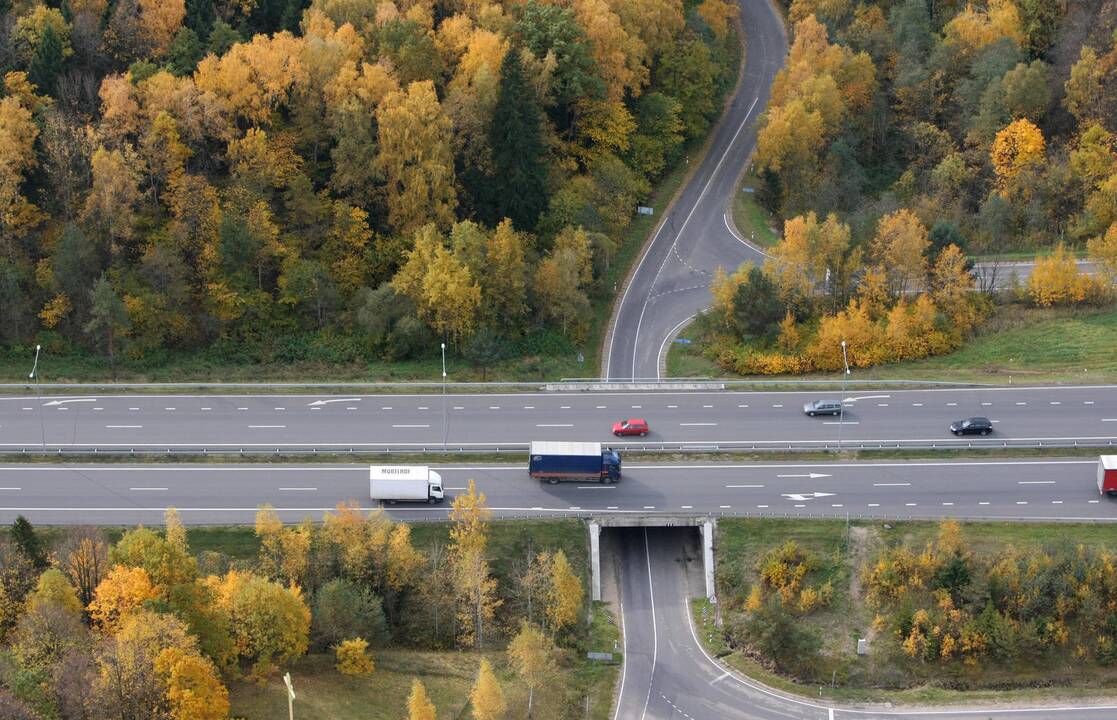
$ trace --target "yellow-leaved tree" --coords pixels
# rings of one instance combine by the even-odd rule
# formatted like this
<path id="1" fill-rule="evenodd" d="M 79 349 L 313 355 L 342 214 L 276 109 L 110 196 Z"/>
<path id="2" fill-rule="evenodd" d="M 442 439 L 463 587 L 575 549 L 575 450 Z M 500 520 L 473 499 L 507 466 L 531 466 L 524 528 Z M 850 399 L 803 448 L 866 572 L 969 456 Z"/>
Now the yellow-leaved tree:
<path id="1" fill-rule="evenodd" d="M 1112 285 L 1117 279 L 1117 222 L 1113 222 L 1104 234 L 1091 238 L 1087 245 L 1090 257 L 1100 268 L 1108 280 L 1108 284 Z"/>
<path id="2" fill-rule="evenodd" d="M 336 667 L 340 673 L 352 676 L 371 675 L 375 668 L 373 660 L 368 653 L 368 642 L 360 637 L 342 641 L 335 647 Z"/>
<path id="3" fill-rule="evenodd" d="M 558 549 L 551 560 L 551 581 L 546 613 L 550 625 L 553 631 L 558 632 L 576 623 L 584 601 L 584 589 L 581 581 L 574 573 L 563 551 Z"/>
<path id="4" fill-rule="evenodd" d="M 160 650 L 154 664 L 155 672 L 161 676 L 167 687 L 166 694 L 173 720 L 223 720 L 228 717 L 229 709 L 228 693 L 211 661 L 197 653 L 180 647 L 170 647 Z"/>
<path id="5" fill-rule="evenodd" d="M 379 153 L 376 164 L 386 178 L 389 222 L 398 233 L 408 236 L 424 224 L 432 222 L 445 229 L 453 222 L 457 199 L 454 183 L 454 164 L 451 143 L 452 130 L 450 120 L 440 106 L 433 82 L 429 81 L 412 82 L 407 89 L 388 93 L 377 108 L 377 119 L 379 127 Z"/>
<path id="6" fill-rule="evenodd" d="M 129 567 L 118 565 L 112 569 L 96 587 L 93 600 L 88 609 L 94 624 L 105 633 L 111 634 L 134 612 L 140 609 L 146 601 L 156 599 L 159 594 L 146 571 L 141 567 Z"/>
<path id="7" fill-rule="evenodd" d="M 429 697 L 422 682 L 417 678 L 413 679 L 411 691 L 408 698 L 408 720 L 436 720 L 436 709 Z"/>
<path id="8" fill-rule="evenodd" d="M 473 717 L 477 720 L 498 720 L 504 713 L 506 706 L 503 692 L 488 660 L 482 658 L 476 682 L 470 692 L 470 700 L 473 711 Z"/>
<path id="9" fill-rule="evenodd" d="M 477 492 L 475 482 L 470 478 L 467 492 L 454 497 L 450 518 L 452 525 L 450 533 L 450 556 L 460 625 L 459 640 L 462 644 L 471 644 L 478 648 L 482 648 L 487 628 L 501 602 L 496 595 L 496 579 L 491 577 L 486 552 L 491 511 L 487 508 L 485 494 Z"/>
<path id="10" fill-rule="evenodd" d="M 1040 307 L 1081 302 L 1089 296 L 1093 285 L 1089 277 L 1081 273 L 1074 255 L 1060 243 L 1050 255 L 1036 258 L 1033 270 L 1028 282 L 1028 292 L 1033 302 Z"/>
<path id="11" fill-rule="evenodd" d="M 508 645 L 507 653 L 514 669 L 528 687 L 529 691 L 527 716 L 531 717 L 535 691 L 547 684 L 557 673 L 556 651 L 553 641 L 537 627 L 525 621 L 521 623 L 521 629 Z"/>
<path id="12" fill-rule="evenodd" d="M 1040 165 L 1045 158 L 1045 140 L 1042 132 L 1036 125 L 1026 118 L 1022 118 L 1011 123 L 996 134 L 991 151 L 991 159 L 999 186 L 1004 190 L 1023 169 Z"/>
<path id="13" fill-rule="evenodd" d="M 898 297 L 911 290 L 920 288 L 925 284 L 927 273 L 927 262 L 925 253 L 930 244 L 926 228 L 914 213 L 907 209 L 900 209 L 881 218 L 871 248 L 873 259 L 885 270 L 891 292 Z"/>

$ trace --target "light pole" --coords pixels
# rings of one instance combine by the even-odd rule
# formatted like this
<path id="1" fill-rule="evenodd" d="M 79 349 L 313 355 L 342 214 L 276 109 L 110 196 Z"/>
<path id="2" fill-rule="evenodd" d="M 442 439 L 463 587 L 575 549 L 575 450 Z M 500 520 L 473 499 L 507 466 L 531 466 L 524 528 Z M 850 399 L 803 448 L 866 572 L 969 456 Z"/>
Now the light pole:
<path id="1" fill-rule="evenodd" d="M 446 450 L 448 439 L 448 429 L 446 403 L 446 387 L 447 377 L 445 355 L 446 344 L 442 341 L 441 345 L 442 361 L 442 404 L 443 426 L 443 450 Z"/>
<path id="2" fill-rule="evenodd" d="M 847 355 L 847 342 L 842 339 L 841 344 L 844 368 L 842 378 L 841 395 L 839 399 L 839 420 L 838 443 L 838 450 L 840 453 L 842 441 L 842 434 L 844 423 L 844 405 L 846 389 L 846 380 L 850 372 Z"/>
<path id="3" fill-rule="evenodd" d="M 39 406 L 38 412 L 40 419 L 41 437 L 42 448 L 45 454 L 45 424 L 43 416 L 40 385 L 37 376 L 37 367 L 41 349 L 41 345 L 37 344 L 36 349 L 33 367 L 29 375 L 29 379 L 35 381 L 36 392 Z"/>

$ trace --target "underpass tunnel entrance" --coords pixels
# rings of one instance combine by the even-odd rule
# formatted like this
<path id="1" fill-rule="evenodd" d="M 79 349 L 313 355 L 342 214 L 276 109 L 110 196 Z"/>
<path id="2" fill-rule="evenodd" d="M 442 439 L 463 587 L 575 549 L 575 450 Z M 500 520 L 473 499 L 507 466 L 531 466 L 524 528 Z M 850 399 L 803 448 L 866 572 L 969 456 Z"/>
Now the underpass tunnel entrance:
<path id="1" fill-rule="evenodd" d="M 642 568 L 649 573 L 651 566 L 664 566 L 667 562 L 683 571 L 690 596 L 704 596 L 712 602 L 716 601 L 714 582 L 714 543 L 716 528 L 716 519 L 701 517 L 625 517 L 604 516 L 590 519 L 588 524 L 591 554 L 592 596 L 594 600 L 613 600 L 622 566 L 629 572 Z"/>

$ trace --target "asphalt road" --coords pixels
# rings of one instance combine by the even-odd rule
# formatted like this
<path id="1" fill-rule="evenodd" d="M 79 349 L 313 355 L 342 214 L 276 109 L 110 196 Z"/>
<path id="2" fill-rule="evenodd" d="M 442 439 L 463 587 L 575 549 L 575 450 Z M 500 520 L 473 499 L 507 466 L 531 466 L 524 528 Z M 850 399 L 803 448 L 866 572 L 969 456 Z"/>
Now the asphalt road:
<path id="1" fill-rule="evenodd" d="M 748 39 L 744 61 L 744 71 L 727 110 L 701 163 L 643 254 L 614 311 L 614 326 L 606 342 L 603 377 L 615 379 L 652 378 L 660 377 L 660 359 L 673 332 L 695 314 L 710 304 L 709 286 L 716 267 L 735 268 L 747 259 L 762 263 L 764 254 L 734 233 L 726 214 L 737 180 L 755 145 L 755 120 L 765 109 L 772 80 L 784 61 L 788 46 L 781 21 L 767 0 L 741 2 L 741 21 Z"/>
<path id="2" fill-rule="evenodd" d="M 905 718 L 911 720 L 1040 720 L 1111 720 L 1117 716 L 1117 703 L 1077 707 L 990 708 L 968 709 L 848 709 L 785 695 L 731 673 L 707 655 L 698 642 L 688 610 L 692 584 L 688 580 L 695 574 L 701 575 L 701 560 L 683 528 L 633 528 L 617 530 L 621 563 L 622 622 L 625 632 L 625 665 L 621 694 L 614 720 L 788 720 L 861 720 Z"/>
<path id="3" fill-rule="evenodd" d="M 308 395 L 150 395 L 59 397 L 0 396 L 0 449 L 12 451 L 46 448 L 264 450 L 313 448 L 318 450 L 436 448 L 445 439 L 452 448 L 524 446 L 532 440 L 598 440 L 620 448 L 660 442 L 699 447 L 730 444 L 806 448 L 834 445 L 840 437 L 846 444 L 983 445 L 1117 441 L 1117 386 L 1035 388 L 1014 387 L 920 390 L 846 391 L 844 423 L 833 417 L 806 417 L 801 406 L 814 398 L 838 399 L 838 392 L 785 392 L 559 393 L 448 395 L 444 427 L 441 395 L 312 396 Z M 989 416 L 996 431 L 988 438 L 955 438 L 946 429 L 951 421 L 974 415 Z M 647 438 L 614 438 L 610 431 L 614 421 L 630 417 L 646 418 L 652 428 Z"/>
<path id="4" fill-rule="evenodd" d="M 932 462 L 786 463 L 662 465 L 644 463 L 625 465 L 620 484 L 564 483 L 549 486 L 527 476 L 525 456 L 523 465 L 438 466 L 449 498 L 462 492 L 472 478 L 498 516 L 676 515 L 722 514 L 759 516 L 925 518 L 951 517 L 1051 520 L 1117 520 L 1117 502 L 1100 496 L 1096 486 L 1096 462 L 1090 459 Z M 11 522 L 19 513 L 38 523 L 75 524 L 126 524 L 158 522 L 165 507 L 176 506 L 187 523 L 252 523 L 257 506 L 270 503 L 286 521 L 297 521 L 308 515 L 318 520 L 324 511 L 353 498 L 368 507 L 368 465 L 130 464 L 20 464 L 0 466 L 0 522 Z M 406 505 L 389 506 L 390 513 L 408 519 L 443 519 L 449 510 L 449 501 L 442 506 Z"/>

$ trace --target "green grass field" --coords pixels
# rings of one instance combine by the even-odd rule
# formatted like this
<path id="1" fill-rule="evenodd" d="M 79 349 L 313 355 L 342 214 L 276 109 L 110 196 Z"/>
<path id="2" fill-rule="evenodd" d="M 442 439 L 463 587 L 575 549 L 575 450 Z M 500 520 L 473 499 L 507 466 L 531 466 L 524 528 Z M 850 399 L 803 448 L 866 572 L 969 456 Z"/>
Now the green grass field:
<path id="1" fill-rule="evenodd" d="M 778 242 L 779 236 L 776 230 L 777 222 L 769 213 L 756 202 L 754 192 L 746 192 L 745 188 L 755 190 L 759 181 L 751 175 L 745 175 L 742 180 L 734 197 L 732 210 L 734 223 L 737 229 L 746 240 L 762 247 L 771 247 Z"/>
<path id="2" fill-rule="evenodd" d="M 1073 308 L 1041 309 L 1010 305 L 998 307 L 979 332 L 957 351 L 943 356 L 852 371 L 855 379 L 896 379 L 933 380 L 998 384 L 1065 383 L 1105 383 L 1117 381 L 1117 312 L 1112 308 Z M 698 342 L 690 345 L 674 344 L 668 354 L 668 373 L 674 377 L 731 377 L 702 355 Z M 801 376 L 816 379 L 830 377 L 825 375 Z M 763 379 L 778 379 L 782 376 L 771 376 Z M 685 330 L 681 337 L 689 337 Z"/>

